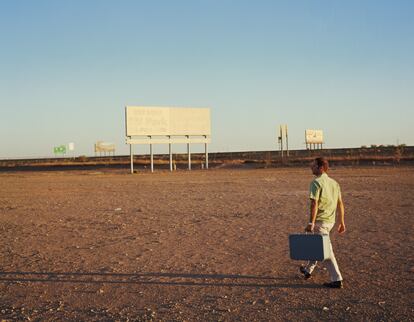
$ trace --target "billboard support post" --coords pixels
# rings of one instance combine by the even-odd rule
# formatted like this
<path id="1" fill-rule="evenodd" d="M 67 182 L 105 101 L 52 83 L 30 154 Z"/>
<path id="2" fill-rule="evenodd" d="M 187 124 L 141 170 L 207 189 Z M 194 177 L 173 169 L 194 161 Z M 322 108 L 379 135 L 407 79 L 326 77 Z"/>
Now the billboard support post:
<path id="1" fill-rule="evenodd" d="M 286 153 L 287 157 L 289 157 L 289 153 L 288 140 L 288 129 L 287 125 L 285 125 L 285 129 L 286 141 Z"/>
<path id="2" fill-rule="evenodd" d="M 205 168 L 208 169 L 208 146 L 206 142 L 205 145 Z M 205 137 L 206 140 L 207 138 L 207 136 L 203 136 Z"/>
<path id="3" fill-rule="evenodd" d="M 133 147 L 131 143 L 130 148 L 130 167 L 131 173 L 132 175 L 134 170 L 133 167 Z"/>
<path id="4" fill-rule="evenodd" d="M 283 143 L 283 139 L 282 126 L 280 126 L 280 143 L 281 157 L 283 160 L 283 149 L 284 151 Z"/>
<path id="5" fill-rule="evenodd" d="M 190 143 L 187 143 L 187 147 L 188 161 L 188 170 L 191 170 L 191 154 Z M 189 139 L 189 136 L 186 136 L 187 139 Z"/>
<path id="6" fill-rule="evenodd" d="M 281 158 L 283 161 L 284 155 L 284 151 L 286 147 L 286 157 L 289 157 L 288 137 L 288 128 L 286 124 L 284 125 L 280 125 L 279 128 L 279 132 L 278 141 L 280 144 L 280 152 Z M 284 139 L 285 141 L 285 147 L 284 144 Z"/>
<path id="7" fill-rule="evenodd" d="M 153 151 L 153 145 L 154 144 L 150 143 L 150 164 L 151 172 L 154 172 Z M 149 137 L 151 141 L 151 136 L 149 136 Z"/>
<path id="8" fill-rule="evenodd" d="M 173 169 L 172 154 L 172 147 L 171 140 L 171 136 L 168 136 L 169 140 L 170 140 L 169 147 L 169 162 L 170 170 L 172 173 Z"/>

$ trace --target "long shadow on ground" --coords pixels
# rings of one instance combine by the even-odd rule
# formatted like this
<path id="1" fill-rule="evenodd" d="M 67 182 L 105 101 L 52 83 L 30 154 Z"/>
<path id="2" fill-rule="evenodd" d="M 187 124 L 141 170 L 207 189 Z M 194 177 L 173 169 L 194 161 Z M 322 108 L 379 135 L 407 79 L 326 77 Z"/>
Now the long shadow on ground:
<path id="1" fill-rule="evenodd" d="M 8 272 L 0 272 L 0 283 L 21 282 L 58 283 L 69 283 L 100 284 L 104 283 L 113 284 L 144 284 L 182 286 L 206 286 L 229 287 L 279 288 L 322 288 L 318 285 L 300 284 L 296 284 L 291 277 L 277 277 L 248 275 L 228 274 L 203 274 L 181 273 L 165 273 L 157 272 L 135 273 L 116 273 L 94 272 L 27 272 L 12 271 Z M 281 284 L 280 281 L 286 281 Z"/>

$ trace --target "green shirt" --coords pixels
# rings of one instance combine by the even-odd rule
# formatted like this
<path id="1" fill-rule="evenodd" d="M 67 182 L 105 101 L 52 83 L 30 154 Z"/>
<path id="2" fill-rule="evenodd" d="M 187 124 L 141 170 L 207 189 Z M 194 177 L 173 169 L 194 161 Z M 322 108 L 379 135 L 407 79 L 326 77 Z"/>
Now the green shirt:
<path id="1" fill-rule="evenodd" d="M 310 185 L 310 199 L 318 201 L 318 209 L 316 217 L 316 221 L 328 222 L 329 223 L 334 223 L 335 221 L 337 205 L 338 201 L 341 197 L 340 187 L 338 183 L 334 180 L 329 177 L 325 172 L 318 177 L 313 180 Z"/>

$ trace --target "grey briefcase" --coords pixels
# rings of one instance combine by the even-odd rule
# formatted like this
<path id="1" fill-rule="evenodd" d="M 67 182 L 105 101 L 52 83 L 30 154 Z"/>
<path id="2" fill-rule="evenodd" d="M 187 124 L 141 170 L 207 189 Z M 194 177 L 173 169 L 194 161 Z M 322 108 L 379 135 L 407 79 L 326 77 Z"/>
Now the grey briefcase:
<path id="1" fill-rule="evenodd" d="M 329 235 L 325 234 L 324 235 L 316 234 L 291 234 L 289 236 L 290 258 L 296 260 L 313 260 L 322 261 L 329 258 L 330 248 L 330 242 Z"/>

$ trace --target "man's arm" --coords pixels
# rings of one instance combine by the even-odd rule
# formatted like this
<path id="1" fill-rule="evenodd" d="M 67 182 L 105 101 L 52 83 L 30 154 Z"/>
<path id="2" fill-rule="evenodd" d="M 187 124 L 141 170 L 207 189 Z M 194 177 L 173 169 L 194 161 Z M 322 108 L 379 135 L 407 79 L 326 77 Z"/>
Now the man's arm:
<path id="1" fill-rule="evenodd" d="M 309 222 L 306 228 L 305 227 L 305 231 L 312 232 L 313 232 L 314 226 L 315 224 L 318 207 L 318 201 L 314 199 L 310 199 L 311 202 L 310 207 L 310 217 Z"/>
<path id="2" fill-rule="evenodd" d="M 345 211 L 344 210 L 344 205 L 341 197 L 339 197 L 337 204 L 337 210 L 339 210 L 339 217 L 340 223 L 338 227 L 338 232 L 340 233 L 344 233 L 346 230 L 344 216 Z"/>

